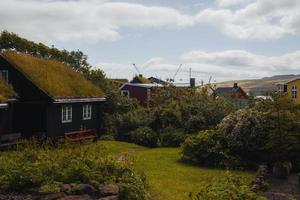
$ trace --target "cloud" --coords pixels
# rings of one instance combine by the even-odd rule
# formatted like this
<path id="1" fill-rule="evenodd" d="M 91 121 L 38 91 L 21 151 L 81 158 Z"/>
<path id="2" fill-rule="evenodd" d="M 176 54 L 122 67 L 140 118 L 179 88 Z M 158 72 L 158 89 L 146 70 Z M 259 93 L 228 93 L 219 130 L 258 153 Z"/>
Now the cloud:
<path id="1" fill-rule="evenodd" d="M 216 0 L 217 7 L 208 7 L 195 14 L 184 14 L 180 11 L 169 7 L 155 6 L 147 6 L 135 3 L 118 2 L 106 0 L 0 0 L 0 31 L 5 29 L 15 32 L 31 39 L 49 43 L 55 41 L 61 42 L 84 43 L 95 43 L 99 41 L 115 41 L 122 37 L 122 28 L 181 28 L 204 24 L 208 26 L 213 26 L 220 30 L 224 34 L 234 38 L 243 39 L 277 39 L 289 35 L 300 34 L 300 0 L 294 0 L 277 1 L 271 0 Z"/>
<path id="2" fill-rule="evenodd" d="M 192 68 L 192 75 L 196 78 L 198 82 L 201 80 L 207 81 L 210 76 L 211 76 L 218 81 L 229 80 L 252 79 L 281 74 L 299 74 L 300 68 L 300 51 L 290 53 L 278 56 L 268 56 L 256 54 L 242 50 L 229 50 L 225 51 L 216 52 L 196 51 L 188 52 L 180 56 L 180 60 L 184 64 L 177 77 L 177 81 L 181 79 L 187 82 L 189 75 L 189 68 Z M 141 65 L 141 70 L 146 77 L 154 76 L 165 79 L 168 78 L 172 78 L 178 68 L 178 63 L 171 63 L 159 58 L 152 58 Z M 133 67 L 127 64 L 122 64 L 104 63 L 100 65 L 110 77 L 132 78 L 136 73 Z M 145 65 L 148 70 L 143 70 Z"/>
<path id="3" fill-rule="evenodd" d="M 300 30 L 300 0 L 287 0 L 283 1 L 265 0 L 247 1 L 249 0 L 219 0 L 218 3 L 219 7 L 215 8 L 208 8 L 200 11 L 196 17 L 196 22 L 212 25 L 221 30 L 225 34 L 233 38 L 246 39 L 258 39 L 262 40 L 269 39 L 277 39 L 289 35 L 299 34 Z M 236 9 L 235 9 L 229 7 L 237 4 L 242 4 L 242 6 Z M 224 9 L 223 7 L 228 7 Z"/>
<path id="4" fill-rule="evenodd" d="M 6 29 L 20 34 L 29 38 L 45 41 L 53 40 L 58 41 L 78 43 L 94 43 L 101 40 L 110 41 L 120 38 L 120 29 L 124 27 L 142 28 L 145 27 L 179 27 L 188 26 L 192 24 L 190 16 L 182 14 L 177 10 L 171 8 L 154 6 L 146 6 L 132 3 L 88 0 L 73 0 L 65 1 L 59 0 L 55 1 L 51 0 L 0 0 L 0 30 Z"/>

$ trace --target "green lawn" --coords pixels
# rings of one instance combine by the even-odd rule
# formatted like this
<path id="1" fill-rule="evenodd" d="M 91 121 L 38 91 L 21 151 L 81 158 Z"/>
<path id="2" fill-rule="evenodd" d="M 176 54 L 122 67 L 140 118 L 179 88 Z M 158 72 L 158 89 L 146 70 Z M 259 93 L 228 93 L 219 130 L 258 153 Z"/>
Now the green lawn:
<path id="1" fill-rule="evenodd" d="M 100 141 L 106 148 L 107 153 L 117 157 L 125 153 L 130 155 L 133 157 L 135 169 L 146 174 L 150 187 L 149 189 L 153 200 L 182 200 L 187 199 L 189 192 L 196 192 L 206 183 L 212 181 L 217 181 L 227 172 L 223 170 L 205 168 L 184 164 L 179 161 L 180 157 L 180 148 L 160 148 L 150 149 L 127 143 L 110 141 Z M 240 177 L 246 181 L 249 182 L 255 178 L 255 172 L 248 172 L 232 171 L 231 173 Z"/>

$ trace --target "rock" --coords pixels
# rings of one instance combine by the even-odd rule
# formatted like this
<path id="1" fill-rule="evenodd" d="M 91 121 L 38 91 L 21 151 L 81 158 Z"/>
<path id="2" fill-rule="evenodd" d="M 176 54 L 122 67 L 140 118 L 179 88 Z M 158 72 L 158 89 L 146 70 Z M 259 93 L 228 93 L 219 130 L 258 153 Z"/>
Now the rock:
<path id="1" fill-rule="evenodd" d="M 99 199 L 97 200 L 118 200 L 118 196 L 116 195 L 114 196 L 103 197 Z"/>
<path id="2" fill-rule="evenodd" d="M 92 186 L 88 184 L 79 184 L 75 190 L 74 191 L 75 194 L 80 194 L 78 195 L 87 194 L 94 194 L 96 191 L 96 189 Z"/>
<path id="3" fill-rule="evenodd" d="M 70 194 L 72 190 L 71 186 L 69 184 L 65 184 L 61 187 L 60 191 L 65 193 Z"/>
<path id="4" fill-rule="evenodd" d="M 252 191 L 257 192 L 258 191 L 260 187 L 259 184 L 253 184 L 251 188 Z"/>
<path id="5" fill-rule="evenodd" d="M 290 170 L 289 166 L 283 163 L 276 163 L 275 165 L 274 163 L 273 169 L 272 169 L 274 177 L 278 178 L 283 179 L 287 178 L 289 176 Z"/>
<path id="6" fill-rule="evenodd" d="M 58 193 L 49 194 L 45 195 L 38 198 L 40 200 L 56 200 L 58 199 L 66 196 L 66 194 L 62 192 Z"/>
<path id="7" fill-rule="evenodd" d="M 119 194 L 119 187 L 115 185 L 105 185 L 107 186 L 102 186 L 98 189 L 99 193 L 99 194 L 101 197 L 116 196 Z"/>
<path id="8" fill-rule="evenodd" d="M 57 199 L 58 200 L 92 200 L 92 198 L 88 195 L 70 195 L 72 196 L 68 196 Z"/>

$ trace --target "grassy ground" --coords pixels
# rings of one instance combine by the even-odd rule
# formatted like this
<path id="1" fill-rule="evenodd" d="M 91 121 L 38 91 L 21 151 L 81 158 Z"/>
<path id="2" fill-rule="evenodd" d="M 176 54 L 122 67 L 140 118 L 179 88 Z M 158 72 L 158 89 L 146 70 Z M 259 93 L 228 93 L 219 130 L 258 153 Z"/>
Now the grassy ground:
<path id="1" fill-rule="evenodd" d="M 184 164 L 179 161 L 180 157 L 180 150 L 177 148 L 160 148 L 150 149 L 131 144 L 121 142 L 105 141 L 100 142 L 105 146 L 108 153 L 114 156 L 118 157 L 124 153 L 132 155 L 134 162 L 134 168 L 137 170 L 146 174 L 150 187 L 150 193 L 154 200 L 179 200 L 188 199 L 188 194 L 191 192 L 196 192 L 206 183 L 212 181 L 218 181 L 226 172 L 225 170 L 221 170 L 205 168 Z M 248 172 L 232 171 L 231 173 L 240 177 L 246 181 L 249 182 L 254 179 L 255 173 L 253 172 Z"/>

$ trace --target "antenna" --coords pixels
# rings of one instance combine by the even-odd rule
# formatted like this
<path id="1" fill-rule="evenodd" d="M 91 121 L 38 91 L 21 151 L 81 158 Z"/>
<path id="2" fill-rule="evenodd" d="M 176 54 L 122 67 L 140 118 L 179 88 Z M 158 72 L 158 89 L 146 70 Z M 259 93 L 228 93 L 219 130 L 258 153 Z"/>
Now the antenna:
<path id="1" fill-rule="evenodd" d="M 137 64 L 133 64 L 133 65 L 135 69 L 138 73 L 139 74 L 141 74 L 137 66 L 135 65 Z"/>

